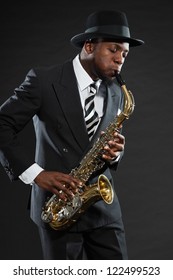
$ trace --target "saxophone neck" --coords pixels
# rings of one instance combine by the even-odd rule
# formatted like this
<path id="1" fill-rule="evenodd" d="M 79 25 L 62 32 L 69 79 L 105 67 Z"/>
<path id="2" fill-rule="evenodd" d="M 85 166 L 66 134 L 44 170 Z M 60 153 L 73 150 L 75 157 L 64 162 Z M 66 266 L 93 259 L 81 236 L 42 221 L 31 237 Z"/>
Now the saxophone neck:
<path id="1" fill-rule="evenodd" d="M 133 113 L 135 104 L 134 98 L 132 93 L 129 89 L 128 91 L 125 83 L 125 82 L 122 78 L 120 74 L 118 73 L 117 72 L 116 77 L 117 81 L 119 84 L 124 94 L 124 113 L 127 117 Z"/>
<path id="2" fill-rule="evenodd" d="M 119 73 L 117 73 L 116 76 L 116 78 L 118 82 L 121 87 L 124 85 L 125 85 L 125 81 L 124 81 Z"/>

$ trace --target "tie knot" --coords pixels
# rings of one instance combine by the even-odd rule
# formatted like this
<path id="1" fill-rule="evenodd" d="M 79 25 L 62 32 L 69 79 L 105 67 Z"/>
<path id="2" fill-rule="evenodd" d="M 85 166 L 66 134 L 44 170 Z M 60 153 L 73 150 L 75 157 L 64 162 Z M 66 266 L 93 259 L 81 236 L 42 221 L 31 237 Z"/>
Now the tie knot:
<path id="1" fill-rule="evenodd" d="M 97 90 L 97 88 L 96 83 L 92 83 L 91 85 L 90 83 L 90 93 L 95 94 L 96 94 Z"/>

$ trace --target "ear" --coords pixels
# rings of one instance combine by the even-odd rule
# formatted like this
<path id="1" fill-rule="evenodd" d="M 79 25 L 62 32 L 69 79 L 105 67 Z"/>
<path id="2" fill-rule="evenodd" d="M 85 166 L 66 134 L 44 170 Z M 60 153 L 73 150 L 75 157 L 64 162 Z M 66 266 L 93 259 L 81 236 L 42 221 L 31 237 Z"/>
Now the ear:
<path id="1" fill-rule="evenodd" d="M 90 54 L 93 52 L 94 48 L 94 43 L 87 41 L 86 41 L 84 45 L 84 48 L 87 53 Z"/>

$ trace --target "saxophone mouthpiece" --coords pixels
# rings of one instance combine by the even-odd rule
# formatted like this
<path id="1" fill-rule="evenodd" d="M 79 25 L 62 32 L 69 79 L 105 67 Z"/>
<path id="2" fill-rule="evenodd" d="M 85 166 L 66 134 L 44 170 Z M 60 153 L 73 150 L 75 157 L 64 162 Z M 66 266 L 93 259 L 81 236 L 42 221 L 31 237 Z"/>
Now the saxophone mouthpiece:
<path id="1" fill-rule="evenodd" d="M 122 78 L 120 74 L 118 72 L 116 75 L 116 78 L 118 82 L 120 85 L 121 86 L 125 85 L 125 83 Z"/>

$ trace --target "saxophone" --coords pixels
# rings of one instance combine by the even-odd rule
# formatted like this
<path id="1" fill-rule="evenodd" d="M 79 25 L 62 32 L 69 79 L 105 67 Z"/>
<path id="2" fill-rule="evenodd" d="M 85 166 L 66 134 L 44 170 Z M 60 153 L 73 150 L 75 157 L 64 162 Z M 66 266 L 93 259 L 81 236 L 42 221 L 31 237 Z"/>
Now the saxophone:
<path id="1" fill-rule="evenodd" d="M 127 90 L 125 83 L 121 78 L 120 74 L 116 74 L 116 78 L 118 82 L 121 87 L 124 94 L 124 100 L 123 109 L 121 113 L 117 116 L 114 119 L 107 127 L 104 134 L 99 137 L 96 141 L 93 146 L 84 157 L 77 168 L 71 169 L 73 170 L 69 173 L 76 178 L 80 179 L 82 183 L 82 187 L 79 187 L 78 193 L 74 195 L 73 198 L 66 201 L 61 200 L 55 194 L 46 202 L 41 214 L 41 217 L 44 222 L 49 224 L 52 229 L 59 230 L 63 230 L 67 228 L 77 221 L 78 218 L 93 204 L 97 201 L 103 199 L 104 203 L 111 204 L 114 198 L 114 192 L 110 182 L 106 176 L 102 174 L 98 177 L 98 181 L 95 183 L 90 185 L 86 185 L 88 180 L 94 172 L 102 168 L 105 163 L 102 159 L 103 148 L 105 147 L 109 140 L 113 140 L 113 135 L 115 131 L 118 131 L 123 121 L 129 118 L 129 115 L 133 112 L 135 103 L 131 91 Z"/>

